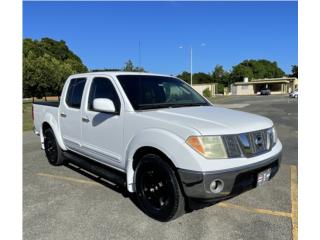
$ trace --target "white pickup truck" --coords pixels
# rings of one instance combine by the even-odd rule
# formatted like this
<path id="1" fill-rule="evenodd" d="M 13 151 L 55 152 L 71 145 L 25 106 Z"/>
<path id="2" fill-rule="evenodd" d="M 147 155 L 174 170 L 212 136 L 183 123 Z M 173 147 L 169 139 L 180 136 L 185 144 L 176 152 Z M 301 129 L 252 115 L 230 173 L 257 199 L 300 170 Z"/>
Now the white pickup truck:
<path id="1" fill-rule="evenodd" d="M 264 117 L 248 113 L 217 107 L 200 95 L 182 80 L 170 76 L 146 73 L 110 72 L 95 72 L 69 76 L 65 84 L 59 103 L 34 103 L 33 110 L 35 133 L 40 135 L 41 145 L 50 163 L 54 165 L 62 165 L 66 159 L 82 159 L 89 166 L 97 164 L 103 165 L 104 177 L 115 183 L 125 186 L 129 192 L 135 193 L 141 209 L 149 216 L 160 221 L 169 221 L 184 213 L 187 200 L 192 199 L 208 201 L 218 201 L 229 198 L 260 185 L 269 180 L 277 173 L 281 161 L 282 145 L 278 138 L 272 121 Z"/>

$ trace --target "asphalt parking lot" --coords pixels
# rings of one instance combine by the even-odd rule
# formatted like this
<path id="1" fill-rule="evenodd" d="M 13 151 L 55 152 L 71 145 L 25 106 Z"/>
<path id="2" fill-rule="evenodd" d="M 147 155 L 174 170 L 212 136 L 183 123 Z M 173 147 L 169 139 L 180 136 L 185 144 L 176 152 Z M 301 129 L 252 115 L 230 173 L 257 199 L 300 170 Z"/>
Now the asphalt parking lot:
<path id="1" fill-rule="evenodd" d="M 71 166 L 54 167 L 48 164 L 44 153 L 40 148 L 39 138 L 31 132 L 23 132 L 23 239 L 152 239 L 297 239 L 297 169 L 298 147 L 298 107 L 297 100 L 290 99 L 286 96 L 231 96 L 216 99 L 216 103 L 230 108 L 259 114 L 269 117 L 274 121 L 279 137 L 283 144 L 283 154 L 282 165 L 278 173 L 273 180 L 262 186 L 226 201 L 188 213 L 172 222 L 164 223 L 158 222 L 146 216 L 135 204 L 126 192 L 111 185 L 100 181 L 96 181 L 85 172 Z"/>

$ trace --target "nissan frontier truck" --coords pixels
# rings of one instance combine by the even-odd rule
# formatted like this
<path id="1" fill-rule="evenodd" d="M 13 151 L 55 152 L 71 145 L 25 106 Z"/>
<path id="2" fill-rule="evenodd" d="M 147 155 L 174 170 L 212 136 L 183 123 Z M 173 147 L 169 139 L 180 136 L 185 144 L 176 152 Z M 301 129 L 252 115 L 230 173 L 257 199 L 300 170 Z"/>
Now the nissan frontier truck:
<path id="1" fill-rule="evenodd" d="M 94 72 L 72 75 L 66 80 L 59 103 L 33 103 L 34 130 L 40 137 L 41 145 L 50 164 L 57 166 L 62 165 L 70 158 L 84 159 L 89 166 L 99 163 L 105 167 L 105 178 L 122 185 L 131 193 L 135 193 L 141 209 L 149 216 L 160 221 L 168 221 L 176 218 L 184 213 L 187 199 L 206 201 L 219 201 L 224 200 L 261 185 L 272 178 L 278 171 L 281 159 L 282 145 L 278 138 L 273 122 L 266 117 L 216 106 L 196 92 L 189 84 L 175 77 L 150 73 L 122 72 Z"/>

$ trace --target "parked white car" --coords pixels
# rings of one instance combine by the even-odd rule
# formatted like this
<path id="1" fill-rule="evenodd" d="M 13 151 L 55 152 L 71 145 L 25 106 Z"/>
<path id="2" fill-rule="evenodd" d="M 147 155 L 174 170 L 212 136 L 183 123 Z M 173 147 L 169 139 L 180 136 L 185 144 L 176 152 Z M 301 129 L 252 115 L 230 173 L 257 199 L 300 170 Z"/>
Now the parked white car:
<path id="1" fill-rule="evenodd" d="M 298 89 L 295 89 L 295 90 L 289 93 L 289 97 L 294 98 L 298 98 Z"/>
<path id="2" fill-rule="evenodd" d="M 183 81 L 174 77 L 147 73 L 107 72 L 95 72 L 69 76 L 66 82 L 61 95 L 60 103 L 34 103 L 33 109 L 35 133 L 40 135 L 41 144 L 51 165 L 62 165 L 67 159 L 82 162 L 92 171 L 98 172 L 111 181 L 126 187 L 129 192 L 135 193 L 142 210 L 151 217 L 160 221 L 169 221 L 183 214 L 189 199 L 212 201 L 223 200 L 260 185 L 272 178 L 278 170 L 281 158 L 282 145 L 277 136 L 273 123 L 270 119 L 253 114 L 217 107 L 196 92 L 193 88 Z"/>

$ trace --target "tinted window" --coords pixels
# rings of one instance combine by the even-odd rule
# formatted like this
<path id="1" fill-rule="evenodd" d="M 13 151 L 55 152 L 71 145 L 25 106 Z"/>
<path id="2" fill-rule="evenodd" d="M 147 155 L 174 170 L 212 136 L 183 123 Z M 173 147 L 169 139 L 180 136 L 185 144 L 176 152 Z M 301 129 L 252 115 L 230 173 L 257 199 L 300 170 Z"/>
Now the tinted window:
<path id="1" fill-rule="evenodd" d="M 201 96 L 187 84 L 180 80 L 172 77 L 167 77 L 147 75 L 119 75 L 117 77 L 132 105 L 136 110 L 143 109 L 150 109 L 168 107 L 179 107 L 192 106 L 209 105 L 203 97 Z"/>
<path id="2" fill-rule="evenodd" d="M 89 96 L 88 107 L 89 110 L 93 110 L 93 100 L 96 98 L 107 98 L 113 101 L 116 111 L 119 112 L 120 110 L 120 101 L 117 93 L 113 85 L 109 79 L 101 77 L 98 77 L 93 79 L 93 81 L 91 85 Z"/>
<path id="3" fill-rule="evenodd" d="M 69 86 L 66 99 L 66 102 L 69 107 L 76 108 L 80 109 L 83 92 L 86 80 L 85 78 L 77 78 L 71 80 Z"/>

